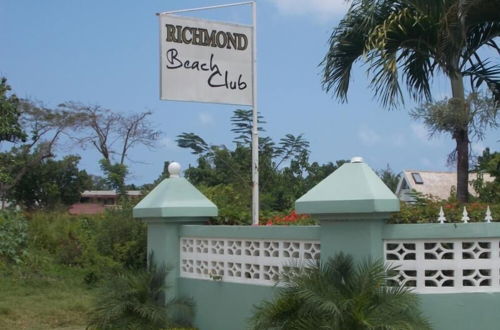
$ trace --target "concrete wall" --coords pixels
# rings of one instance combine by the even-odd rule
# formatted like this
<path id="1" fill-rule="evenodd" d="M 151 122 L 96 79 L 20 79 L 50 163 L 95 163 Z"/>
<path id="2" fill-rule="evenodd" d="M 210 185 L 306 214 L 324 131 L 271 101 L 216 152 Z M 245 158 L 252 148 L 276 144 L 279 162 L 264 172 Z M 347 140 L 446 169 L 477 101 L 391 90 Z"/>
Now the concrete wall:
<path id="1" fill-rule="evenodd" d="M 379 259 L 383 257 L 383 240 L 407 239 L 409 240 L 422 239 L 483 238 L 500 237 L 500 223 L 485 224 L 481 223 L 461 224 L 424 224 L 390 225 L 384 224 L 384 219 L 369 219 L 351 220 L 337 221 L 321 220 L 321 226 L 300 227 L 274 226 L 268 227 L 179 225 L 177 232 L 180 237 L 205 237 L 209 238 L 315 240 L 321 240 L 321 259 L 325 260 L 340 251 L 354 255 L 358 260 L 368 258 Z M 226 330 L 245 329 L 252 314 L 253 306 L 265 299 L 270 299 L 279 287 L 232 283 L 220 281 L 179 278 L 178 270 L 174 273 L 177 278 L 172 280 L 176 285 L 176 294 L 191 297 L 196 301 L 196 312 L 195 325 L 201 330 Z M 420 294 L 424 314 L 430 319 L 436 329 L 457 330 L 484 329 L 500 329 L 500 293 L 453 293 L 449 294 Z M 158 221 L 150 226 L 148 246 L 154 251 L 158 261 L 163 258 L 166 263 L 178 267 L 178 248 L 171 251 L 165 251 L 169 245 L 162 243 L 163 238 L 174 241 L 176 246 L 179 240 L 168 237 L 172 227 L 171 223 L 164 228 Z"/>

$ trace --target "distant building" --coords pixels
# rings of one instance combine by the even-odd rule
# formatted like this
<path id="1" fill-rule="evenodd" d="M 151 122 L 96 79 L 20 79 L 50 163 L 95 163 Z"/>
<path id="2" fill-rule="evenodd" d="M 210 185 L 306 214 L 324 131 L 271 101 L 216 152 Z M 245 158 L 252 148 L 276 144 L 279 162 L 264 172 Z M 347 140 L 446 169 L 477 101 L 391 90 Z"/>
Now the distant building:
<path id="1" fill-rule="evenodd" d="M 456 190 L 457 177 L 456 172 L 441 172 L 431 171 L 409 170 L 404 170 L 401 176 L 396 190 L 396 194 L 401 201 L 410 202 L 414 202 L 416 198 L 412 195 L 412 191 L 415 191 L 424 195 L 431 195 L 439 199 L 449 199 L 452 189 Z M 476 192 L 472 186 L 472 181 L 477 179 L 477 173 L 469 173 L 469 193 L 475 196 Z M 488 174 L 483 174 L 484 181 L 489 182 L 493 181 L 495 179 Z"/>
<path id="2" fill-rule="evenodd" d="M 102 213 L 108 208 L 116 208 L 119 195 L 116 191 L 112 190 L 91 190 L 89 191 L 84 191 L 81 195 L 80 203 L 76 203 L 72 205 L 69 209 L 69 214 L 97 214 Z M 135 199 L 139 199 L 142 195 L 141 191 L 136 190 L 126 191 L 128 197 L 133 200 Z"/>

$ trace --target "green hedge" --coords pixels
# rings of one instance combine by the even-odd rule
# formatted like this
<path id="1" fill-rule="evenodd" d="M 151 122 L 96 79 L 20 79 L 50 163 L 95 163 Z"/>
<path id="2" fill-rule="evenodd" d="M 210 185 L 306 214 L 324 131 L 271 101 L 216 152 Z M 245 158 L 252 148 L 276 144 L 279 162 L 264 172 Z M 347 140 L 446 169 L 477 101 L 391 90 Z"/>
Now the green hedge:
<path id="1" fill-rule="evenodd" d="M 489 206 L 494 221 L 500 221 L 500 204 L 488 204 L 477 202 L 463 204 L 453 201 L 443 201 L 428 199 L 420 199 L 414 204 L 401 203 L 400 212 L 393 215 L 390 221 L 392 223 L 436 223 L 439 216 L 440 209 L 442 206 L 447 222 L 454 223 L 462 222 L 463 210 L 465 205 L 471 223 L 472 222 L 483 222 L 486 214 L 487 207 Z"/>

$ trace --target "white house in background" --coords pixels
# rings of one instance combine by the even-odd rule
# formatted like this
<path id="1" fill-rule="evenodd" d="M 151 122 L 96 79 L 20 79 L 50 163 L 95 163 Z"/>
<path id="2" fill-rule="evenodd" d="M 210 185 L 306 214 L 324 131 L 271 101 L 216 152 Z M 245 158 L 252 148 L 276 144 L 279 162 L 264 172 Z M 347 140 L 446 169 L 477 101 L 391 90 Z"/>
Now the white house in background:
<path id="1" fill-rule="evenodd" d="M 397 187 L 396 194 L 401 201 L 410 202 L 416 201 L 410 192 L 415 191 L 425 195 L 431 195 L 440 199 L 448 199 L 452 190 L 456 191 L 456 187 L 457 177 L 456 172 L 440 172 L 432 171 L 410 170 L 404 170 L 400 176 L 400 180 Z M 472 186 L 472 181 L 477 179 L 477 173 L 469 173 L 469 193 L 476 196 L 476 192 Z M 488 174 L 483 174 L 483 181 L 490 182 L 494 180 L 494 178 Z"/>

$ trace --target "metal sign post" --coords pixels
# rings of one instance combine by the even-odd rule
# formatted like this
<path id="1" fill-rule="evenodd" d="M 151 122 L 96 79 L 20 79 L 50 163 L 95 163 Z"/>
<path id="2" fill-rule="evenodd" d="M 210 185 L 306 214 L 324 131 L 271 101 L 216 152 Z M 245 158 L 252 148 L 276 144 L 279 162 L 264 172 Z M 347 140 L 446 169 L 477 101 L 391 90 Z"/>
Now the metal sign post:
<path id="1" fill-rule="evenodd" d="M 252 105 L 252 121 L 252 225 L 259 225 L 259 150 L 258 127 L 257 90 L 257 51 L 256 34 L 257 28 L 256 5 L 255 1 L 228 4 L 170 11 L 159 13 L 160 19 L 160 61 L 161 65 L 160 78 L 160 92 L 161 98 L 170 100 Z M 247 48 L 239 44 L 246 28 L 242 26 L 229 26 L 233 32 L 225 32 L 217 29 L 227 23 L 221 23 L 192 18 L 185 18 L 192 21 L 191 26 L 182 27 L 183 18 L 179 16 L 172 16 L 168 18 L 172 22 L 162 27 L 162 18 L 166 15 L 205 10 L 223 8 L 242 5 L 252 5 L 252 40 L 251 61 L 252 87 L 251 97 L 243 91 L 247 86 L 246 82 L 241 81 L 243 74 L 239 74 L 237 81 L 228 78 L 228 70 L 221 69 L 214 61 L 216 55 L 223 59 L 231 55 L 224 52 L 230 49 L 243 51 Z M 196 52 L 191 48 L 193 44 L 211 50 L 210 59 L 208 60 L 198 58 Z M 208 79 L 205 83 L 193 85 L 199 75 L 205 71 L 211 71 Z M 180 52 L 177 47 L 196 58 L 183 62 L 180 58 Z M 178 45 L 164 53 L 163 48 L 166 42 Z M 226 93 L 221 87 L 231 90 L 242 89 L 239 95 Z M 179 86 L 180 80 L 191 82 L 190 87 Z M 240 63 L 239 69 L 245 72 L 245 63 Z M 237 59 L 244 62 L 243 52 Z M 230 64 L 237 61 L 229 59 Z M 209 89 L 207 85 L 211 88 L 218 88 L 217 90 Z M 221 79 L 225 79 L 225 83 L 221 83 Z"/>

